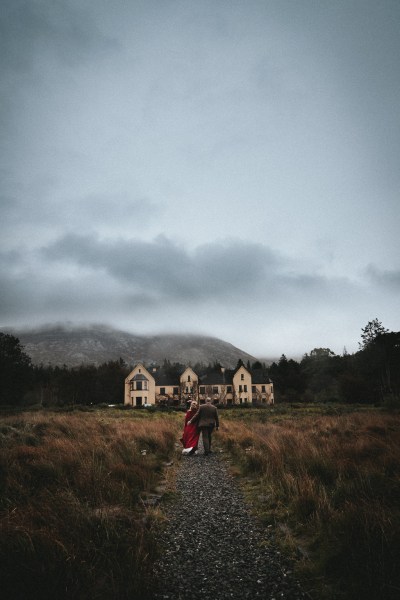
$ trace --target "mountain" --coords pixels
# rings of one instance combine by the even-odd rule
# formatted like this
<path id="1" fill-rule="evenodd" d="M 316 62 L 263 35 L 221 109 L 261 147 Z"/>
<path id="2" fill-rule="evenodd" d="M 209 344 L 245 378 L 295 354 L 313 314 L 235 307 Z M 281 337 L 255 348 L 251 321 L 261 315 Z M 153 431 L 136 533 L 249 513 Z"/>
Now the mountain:
<path id="1" fill-rule="evenodd" d="M 170 335 L 140 336 L 101 325 L 81 327 L 58 325 L 48 326 L 33 330 L 8 329 L 7 332 L 18 338 L 34 364 L 78 366 L 82 364 L 92 364 L 97 366 L 105 362 L 122 358 L 129 366 L 139 362 L 160 364 L 165 359 L 184 364 L 200 362 L 207 364 L 217 361 L 227 368 L 234 368 L 239 360 L 254 362 L 257 358 L 218 338 L 198 335 Z"/>

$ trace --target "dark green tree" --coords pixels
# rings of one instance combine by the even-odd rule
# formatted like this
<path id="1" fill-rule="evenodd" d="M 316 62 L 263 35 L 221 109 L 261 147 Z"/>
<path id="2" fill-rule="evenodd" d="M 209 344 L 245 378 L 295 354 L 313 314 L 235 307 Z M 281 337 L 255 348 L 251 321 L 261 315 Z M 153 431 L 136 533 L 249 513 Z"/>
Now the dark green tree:
<path id="1" fill-rule="evenodd" d="M 254 362 L 251 367 L 254 370 L 262 369 L 264 368 L 265 370 L 265 365 L 264 365 L 259 361 L 258 360 Z"/>
<path id="2" fill-rule="evenodd" d="M 103 364 L 97 369 L 95 390 L 96 398 L 92 403 L 97 403 L 101 402 L 109 404 L 118 404 L 123 402 L 124 392 L 124 385 L 125 379 L 128 375 L 130 370 L 122 358 L 118 360 L 108 362 Z"/>
<path id="3" fill-rule="evenodd" d="M 361 337 L 362 341 L 358 343 L 361 350 L 365 350 L 370 345 L 374 342 L 377 337 L 383 334 L 388 333 L 389 330 L 383 327 L 382 323 L 376 318 L 366 324 L 362 331 Z"/>
<path id="4" fill-rule="evenodd" d="M 9 334 L 0 333 L 0 404 L 4 405 L 9 404 L 14 404 L 23 402 L 25 393 L 27 392 L 31 384 L 32 370 L 30 357 L 25 353 L 23 348 L 20 343 L 19 339 Z"/>
<path id="5" fill-rule="evenodd" d="M 305 389 L 306 382 L 299 363 L 293 359 L 289 359 L 283 354 L 277 363 L 272 363 L 268 370 L 269 375 L 273 381 L 276 394 L 278 400 L 287 401 L 299 401 Z"/>
<path id="6" fill-rule="evenodd" d="M 305 354 L 301 362 L 301 366 L 302 372 L 307 384 L 308 395 L 317 401 L 326 401 L 339 400 L 340 396 L 338 382 L 338 378 L 341 372 L 342 364 L 341 358 L 328 348 L 314 348 L 309 354 Z"/>
<path id="7" fill-rule="evenodd" d="M 375 402 L 379 402 L 390 396 L 399 395 L 400 391 L 400 332 L 388 332 L 385 330 L 374 336 L 356 356 L 358 370 L 369 383 Z"/>

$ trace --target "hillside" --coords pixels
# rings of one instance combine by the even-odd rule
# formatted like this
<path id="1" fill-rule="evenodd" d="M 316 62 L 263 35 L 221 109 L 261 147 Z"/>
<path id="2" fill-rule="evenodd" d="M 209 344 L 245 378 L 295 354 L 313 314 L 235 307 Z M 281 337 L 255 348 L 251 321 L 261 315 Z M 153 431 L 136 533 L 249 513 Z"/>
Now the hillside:
<path id="1" fill-rule="evenodd" d="M 99 325 L 84 327 L 62 326 L 49 326 L 34 330 L 7 330 L 18 338 L 34 364 L 45 364 L 75 366 L 86 364 L 98 365 L 107 361 L 122 358 L 130 365 L 140 361 L 146 364 L 154 362 L 161 363 L 164 359 L 185 364 L 200 362 L 207 364 L 217 361 L 228 368 L 234 368 L 239 360 L 254 362 L 255 357 L 218 338 L 198 335 L 169 335 L 141 336 Z"/>

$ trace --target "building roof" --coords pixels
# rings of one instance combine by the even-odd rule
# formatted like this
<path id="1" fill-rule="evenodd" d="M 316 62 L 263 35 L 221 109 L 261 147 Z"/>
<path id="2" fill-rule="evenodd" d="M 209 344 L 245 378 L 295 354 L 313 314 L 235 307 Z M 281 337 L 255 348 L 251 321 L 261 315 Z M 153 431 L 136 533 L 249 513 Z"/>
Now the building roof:
<path id="1" fill-rule="evenodd" d="M 220 371 L 212 371 L 204 373 L 199 376 L 199 385 L 231 385 L 233 380 L 234 370 L 225 370 L 224 374 Z"/>
<path id="2" fill-rule="evenodd" d="M 252 384 L 267 384 L 271 383 L 271 381 L 267 373 L 264 369 L 253 369 L 255 370 L 251 370 L 252 380 Z"/>
<path id="3" fill-rule="evenodd" d="M 170 386 L 179 387 L 179 375 L 169 373 L 169 372 L 164 370 L 163 368 L 159 368 L 154 372 L 152 374 L 155 380 L 156 386 Z"/>
<path id="4" fill-rule="evenodd" d="M 192 369 L 198 377 L 198 385 L 206 386 L 209 385 L 232 385 L 234 376 L 240 366 L 235 369 L 215 370 L 208 370 L 198 373 Z M 153 366 L 148 368 L 148 371 L 155 380 L 155 385 L 159 387 L 163 386 L 179 387 L 180 383 L 180 377 L 187 367 L 176 371 L 162 367 L 157 367 Z M 251 375 L 253 385 L 258 384 L 269 384 L 271 381 L 265 369 L 254 369 L 250 370 L 246 367 L 244 367 Z M 142 374 L 138 374 L 133 377 L 133 381 L 148 380 L 146 376 Z"/>
<path id="5" fill-rule="evenodd" d="M 131 381 L 148 381 L 148 379 L 145 375 L 141 374 L 136 374 L 132 379 Z"/>

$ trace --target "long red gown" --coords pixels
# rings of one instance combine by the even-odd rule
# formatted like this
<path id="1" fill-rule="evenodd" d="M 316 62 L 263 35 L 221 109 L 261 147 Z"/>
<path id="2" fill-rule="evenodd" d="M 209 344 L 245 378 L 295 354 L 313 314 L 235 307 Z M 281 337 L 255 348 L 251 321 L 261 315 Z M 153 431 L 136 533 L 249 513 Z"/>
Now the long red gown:
<path id="1" fill-rule="evenodd" d="M 195 415 L 197 411 L 192 411 L 190 408 L 185 415 L 185 421 L 183 433 L 182 437 L 180 440 L 185 450 L 190 451 L 192 448 L 194 452 L 197 448 L 200 434 L 196 424 L 188 424 L 188 421 Z"/>

